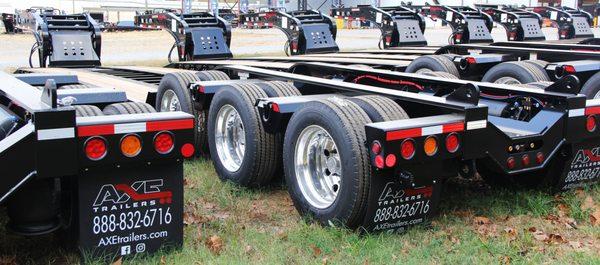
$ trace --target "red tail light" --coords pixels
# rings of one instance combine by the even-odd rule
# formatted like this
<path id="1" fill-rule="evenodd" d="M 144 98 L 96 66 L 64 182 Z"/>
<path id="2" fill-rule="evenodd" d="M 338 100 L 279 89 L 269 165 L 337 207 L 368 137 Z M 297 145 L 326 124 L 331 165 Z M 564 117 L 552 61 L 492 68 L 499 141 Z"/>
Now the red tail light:
<path id="1" fill-rule="evenodd" d="M 375 143 L 374 141 L 371 147 L 371 151 L 376 155 L 380 154 L 381 150 L 381 144 L 380 146 L 379 142 L 375 141 Z"/>
<path id="2" fill-rule="evenodd" d="M 181 153 L 185 158 L 189 158 L 190 157 L 195 153 L 195 149 L 193 145 L 189 143 L 185 143 L 181 148 Z"/>
<path id="3" fill-rule="evenodd" d="M 595 131 L 597 125 L 596 120 L 596 119 L 595 115 L 588 115 L 586 121 L 586 128 L 588 132 L 592 132 Z"/>
<path id="4" fill-rule="evenodd" d="M 465 59 L 468 64 L 474 64 L 476 63 L 476 59 L 473 57 L 468 57 Z"/>
<path id="5" fill-rule="evenodd" d="M 96 161 L 101 159 L 105 157 L 107 153 L 107 148 L 106 141 L 102 138 L 98 137 L 95 137 L 88 139 L 85 143 L 84 147 L 86 156 L 91 160 Z"/>
<path id="6" fill-rule="evenodd" d="M 453 133 L 451 134 L 449 134 L 446 138 L 446 143 L 445 143 L 447 151 L 451 153 L 455 153 L 458 149 L 460 145 L 460 142 L 457 134 Z"/>
<path id="7" fill-rule="evenodd" d="M 280 113 L 278 112 L 280 112 L 280 108 L 278 104 L 277 103 L 273 103 L 272 102 L 271 107 L 273 111 L 274 112 Z"/>
<path id="8" fill-rule="evenodd" d="M 538 164 L 542 164 L 544 162 L 545 158 L 543 153 L 542 152 L 538 152 L 536 155 L 536 160 Z"/>
<path id="9" fill-rule="evenodd" d="M 407 139 L 403 141 L 401 145 L 401 154 L 404 159 L 408 160 L 412 158 L 414 156 L 415 152 L 415 145 L 413 140 L 411 139 Z"/>
<path id="10" fill-rule="evenodd" d="M 569 74 L 575 74 L 576 72 L 576 70 L 574 66 L 572 65 L 564 65 L 563 67 L 562 65 L 563 71 L 564 73 Z"/>
<path id="11" fill-rule="evenodd" d="M 375 160 L 375 166 L 378 168 L 383 169 L 384 167 L 384 159 L 382 155 L 377 155 L 374 160 Z"/>
<path id="12" fill-rule="evenodd" d="M 513 157 L 509 157 L 507 160 L 507 167 L 510 169 L 514 169 L 516 165 L 516 161 L 515 160 Z"/>
<path id="13" fill-rule="evenodd" d="M 530 163 L 530 159 L 529 155 L 526 154 L 522 156 L 522 164 L 525 166 L 529 166 Z"/>
<path id="14" fill-rule="evenodd" d="M 395 166 L 396 162 L 396 160 L 397 160 L 395 155 L 394 154 L 391 154 L 387 155 L 385 160 L 385 164 L 387 167 L 391 167 Z"/>
<path id="15" fill-rule="evenodd" d="M 166 154 L 172 151 L 174 147 L 174 140 L 172 134 L 168 132 L 160 132 L 155 136 L 154 141 L 154 146 L 156 151 L 161 154 Z"/>

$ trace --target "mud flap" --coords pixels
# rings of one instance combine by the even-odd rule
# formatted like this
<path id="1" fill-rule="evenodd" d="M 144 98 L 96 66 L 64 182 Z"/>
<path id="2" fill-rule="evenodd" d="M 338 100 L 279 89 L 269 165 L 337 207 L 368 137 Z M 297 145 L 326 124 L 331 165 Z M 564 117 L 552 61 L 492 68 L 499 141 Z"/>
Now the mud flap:
<path id="1" fill-rule="evenodd" d="M 372 175 L 371 182 L 371 191 L 369 195 L 369 204 L 363 224 L 364 230 L 368 232 L 378 232 L 382 231 L 395 232 L 403 232 L 409 227 L 420 224 L 427 224 L 433 216 L 437 214 L 442 186 L 441 181 L 429 178 L 428 180 L 414 182 L 414 186 L 403 180 L 413 173 L 406 171 L 395 174 L 391 174 L 377 173 Z"/>
<path id="2" fill-rule="evenodd" d="M 592 184 L 597 183 L 600 179 L 600 143 L 596 142 L 582 142 L 584 143 L 573 144 L 570 151 L 571 153 L 570 158 L 564 162 L 562 173 L 558 181 L 556 189 L 562 191 L 580 187 L 588 186 Z"/>
<path id="3" fill-rule="evenodd" d="M 78 246 L 84 258 L 106 258 L 113 259 L 119 256 L 131 256 L 143 254 L 150 254 L 160 249 L 181 247 L 183 242 L 183 166 L 181 162 L 164 164 L 155 164 L 124 169 L 99 169 L 87 172 L 81 175 L 78 180 L 78 222 L 74 228 L 78 234 Z"/>

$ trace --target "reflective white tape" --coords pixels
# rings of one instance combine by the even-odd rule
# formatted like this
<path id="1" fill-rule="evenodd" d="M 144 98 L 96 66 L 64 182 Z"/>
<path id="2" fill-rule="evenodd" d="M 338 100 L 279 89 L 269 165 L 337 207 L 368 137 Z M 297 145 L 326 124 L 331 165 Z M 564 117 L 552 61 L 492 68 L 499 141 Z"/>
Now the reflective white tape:
<path id="1" fill-rule="evenodd" d="M 146 124 L 147 123 L 144 122 L 140 123 L 135 123 L 119 124 L 115 124 L 114 127 L 114 133 L 117 134 L 130 133 L 141 132 L 145 132 L 146 130 Z"/>
<path id="2" fill-rule="evenodd" d="M 471 121 L 467 122 L 467 124 L 466 129 L 469 130 L 479 129 L 486 128 L 487 126 L 487 120 L 480 120 L 476 121 Z"/>
<path id="3" fill-rule="evenodd" d="M 422 130 L 422 136 L 437 134 L 441 134 L 443 131 L 443 126 L 441 125 L 439 125 L 437 126 L 423 127 Z"/>
<path id="4" fill-rule="evenodd" d="M 41 141 L 44 140 L 52 140 L 61 139 L 74 138 L 75 136 L 75 129 L 73 127 L 69 128 L 46 129 L 38 130 L 37 133 L 37 139 Z"/>
<path id="5" fill-rule="evenodd" d="M 579 108 L 581 109 L 573 109 L 568 111 L 568 116 L 571 117 L 584 116 L 585 114 L 585 109 L 583 108 Z"/>

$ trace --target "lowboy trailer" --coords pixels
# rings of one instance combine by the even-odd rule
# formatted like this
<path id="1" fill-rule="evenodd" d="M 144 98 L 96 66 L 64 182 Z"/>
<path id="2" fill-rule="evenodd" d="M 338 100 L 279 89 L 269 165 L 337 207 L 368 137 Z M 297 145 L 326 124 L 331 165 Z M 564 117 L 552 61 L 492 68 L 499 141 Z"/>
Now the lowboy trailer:
<path id="1" fill-rule="evenodd" d="M 64 74 L 10 74 L 0 73 L 0 165 L 4 171 L 0 180 L 0 206 L 5 206 L 8 218 L 7 230 L 18 235 L 30 237 L 54 233 L 65 233 L 65 244 L 79 250 L 84 258 L 98 259 L 156 252 L 160 249 L 181 247 L 183 240 L 183 159 L 194 155 L 193 134 L 194 116 L 181 112 L 156 113 L 153 107 L 147 104 L 129 101 L 123 91 L 97 87 L 82 88 L 76 75 Z"/>

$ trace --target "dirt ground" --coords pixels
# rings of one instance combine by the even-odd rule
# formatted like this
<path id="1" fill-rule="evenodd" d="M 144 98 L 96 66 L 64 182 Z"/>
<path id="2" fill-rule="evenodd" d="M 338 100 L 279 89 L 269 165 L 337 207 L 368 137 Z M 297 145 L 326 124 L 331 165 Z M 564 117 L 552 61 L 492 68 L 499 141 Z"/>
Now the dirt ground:
<path id="1" fill-rule="evenodd" d="M 173 43 L 172 37 L 165 31 L 151 31 L 139 32 L 114 32 L 102 34 L 102 62 L 107 65 L 116 64 L 131 64 L 135 62 L 150 61 L 157 63 L 166 63 L 167 54 Z M 284 34 L 276 29 L 262 29 L 258 30 L 234 29 L 232 35 L 231 49 L 235 56 L 243 56 L 265 54 L 283 54 L 283 47 L 286 39 Z M 18 34 L 14 35 L 0 34 L 0 69 L 5 69 L 9 67 L 22 67 L 28 65 L 28 55 L 35 38 L 30 34 Z M 380 34 L 378 29 L 357 29 L 351 30 L 343 29 L 338 31 L 337 42 L 341 50 L 376 49 Z M 451 32 L 450 28 L 432 28 L 426 30 L 426 37 L 430 45 L 440 45 L 447 44 L 447 39 Z M 495 40 L 500 41 L 507 40 L 503 28 L 494 28 L 493 33 Z M 545 27 L 544 32 L 550 38 L 556 38 L 556 29 Z M 33 62 L 37 66 L 37 55 L 34 55 Z M 600 35 L 600 29 L 594 29 L 597 35 Z"/>

